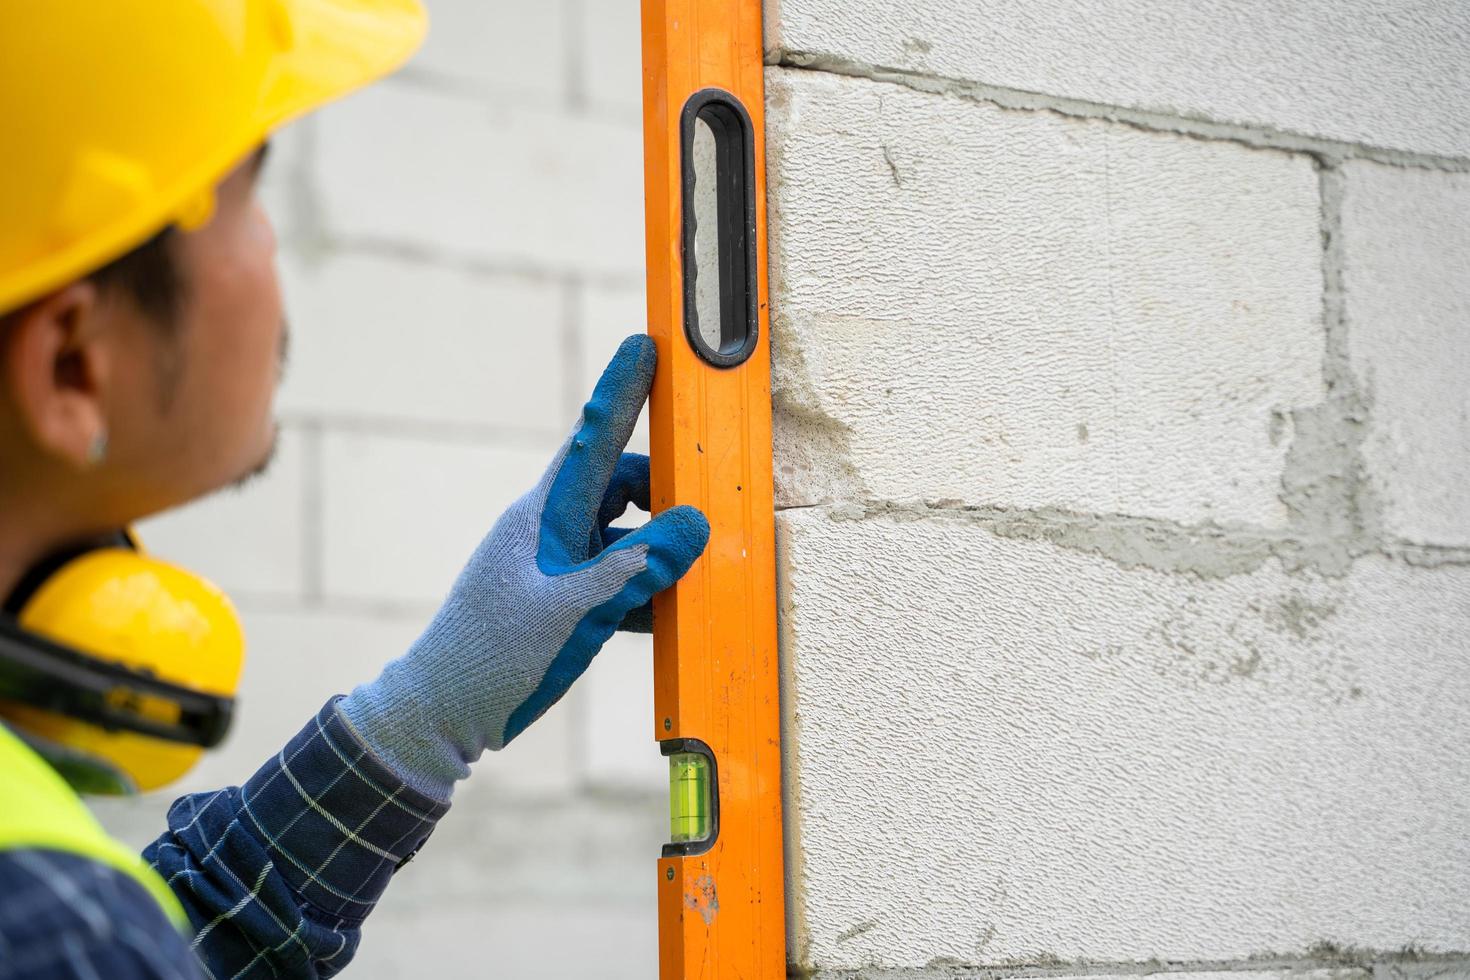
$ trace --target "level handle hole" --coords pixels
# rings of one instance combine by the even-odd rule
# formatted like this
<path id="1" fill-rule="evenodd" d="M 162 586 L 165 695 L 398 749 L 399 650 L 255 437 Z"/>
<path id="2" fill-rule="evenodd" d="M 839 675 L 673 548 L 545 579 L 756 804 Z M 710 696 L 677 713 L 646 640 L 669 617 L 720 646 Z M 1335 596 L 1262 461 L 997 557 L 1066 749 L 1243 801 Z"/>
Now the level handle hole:
<path id="1" fill-rule="evenodd" d="M 692 96 L 683 111 L 683 259 L 686 337 L 700 357 L 717 367 L 733 367 L 748 359 L 758 340 L 753 136 L 749 115 L 733 95 L 720 89 L 706 89 Z"/>

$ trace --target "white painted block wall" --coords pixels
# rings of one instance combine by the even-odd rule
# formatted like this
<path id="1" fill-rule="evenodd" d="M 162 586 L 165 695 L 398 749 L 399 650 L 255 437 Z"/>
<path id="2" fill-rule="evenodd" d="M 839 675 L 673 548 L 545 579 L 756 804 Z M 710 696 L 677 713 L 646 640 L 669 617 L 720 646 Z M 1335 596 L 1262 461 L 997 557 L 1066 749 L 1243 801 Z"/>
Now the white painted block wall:
<path id="1" fill-rule="evenodd" d="M 258 483 L 142 526 L 149 547 L 220 582 L 243 610 L 250 646 L 237 725 L 229 743 L 188 779 L 186 791 L 241 782 L 335 694 L 346 691 L 411 644 L 473 548 L 502 510 L 537 479 L 621 338 L 644 329 L 638 0 L 430 0 L 431 40 L 402 74 L 324 110 L 276 137 L 265 193 L 282 241 L 281 262 L 292 329 L 291 365 L 278 404 L 284 435 L 275 469 Z M 645 636 L 615 639 L 571 696 L 506 751 L 485 758 L 426 850 L 402 872 L 367 926 L 351 976 L 367 978 L 591 975 L 642 980 L 656 972 L 655 863 L 666 828 L 666 767 L 652 738 L 651 644 Z M 140 845 L 160 831 L 171 794 L 104 808 L 109 825 Z"/>
<path id="2" fill-rule="evenodd" d="M 1470 9 L 1462 3 L 1000 3 L 987 0 L 767 0 L 771 288 L 785 726 L 790 961 L 800 976 L 902 978 L 1188 974 L 1240 977 L 1470 976 L 1470 295 Z"/>

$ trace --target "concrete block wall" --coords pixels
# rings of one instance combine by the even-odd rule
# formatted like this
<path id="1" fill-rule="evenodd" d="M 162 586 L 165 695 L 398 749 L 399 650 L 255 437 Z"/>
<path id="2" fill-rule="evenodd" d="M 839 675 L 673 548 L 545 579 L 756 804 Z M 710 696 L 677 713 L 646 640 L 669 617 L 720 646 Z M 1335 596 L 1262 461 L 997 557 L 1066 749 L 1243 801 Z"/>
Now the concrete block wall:
<path id="1" fill-rule="evenodd" d="M 468 555 L 504 508 L 532 485 L 569 429 L 600 370 L 624 336 L 645 330 L 638 0 L 428 0 L 433 25 L 427 46 L 400 75 L 319 112 L 276 137 L 264 194 L 278 228 L 292 338 L 290 364 L 277 407 L 284 426 L 276 466 L 257 483 L 145 524 L 139 531 L 150 549 L 212 577 L 231 593 L 244 615 L 250 647 L 236 728 L 228 744 L 189 778 L 184 791 L 238 783 L 307 721 L 328 697 L 368 678 L 415 639 Z M 403 871 L 368 925 L 353 977 L 648 977 L 656 972 L 655 864 L 666 829 L 666 767 L 652 738 L 651 642 L 637 637 L 614 640 L 572 695 L 505 752 L 486 756 L 427 850 Z M 173 793 L 103 807 L 109 825 L 139 845 L 157 834 Z"/>
<path id="2" fill-rule="evenodd" d="M 798 976 L 884 978 L 1139 976 L 1346 978 L 1470 975 L 1470 473 L 1470 10 L 1461 3 L 1001 3 L 988 0 L 767 0 L 768 169 L 787 794 L 789 955 Z"/>

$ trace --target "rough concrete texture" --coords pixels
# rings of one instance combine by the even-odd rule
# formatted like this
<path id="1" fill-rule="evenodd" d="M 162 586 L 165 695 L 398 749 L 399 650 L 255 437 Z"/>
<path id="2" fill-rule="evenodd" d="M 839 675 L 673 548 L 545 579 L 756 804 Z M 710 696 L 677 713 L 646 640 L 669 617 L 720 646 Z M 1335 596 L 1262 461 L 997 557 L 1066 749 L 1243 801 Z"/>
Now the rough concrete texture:
<path id="1" fill-rule="evenodd" d="M 856 79 L 774 69 L 767 73 L 778 498 L 783 507 L 837 499 L 948 500 L 976 506 L 1035 507 L 1281 528 L 1289 516 L 1280 492 L 1295 410 L 1322 402 L 1322 273 L 1318 181 L 1306 157 L 1042 112 L 1023 112 Z"/>
<path id="2" fill-rule="evenodd" d="M 1382 508 L 1385 532 L 1420 544 L 1470 546 L 1470 326 L 1470 175 L 1398 168 L 1360 161 L 1344 166 L 1342 213 L 1344 309 L 1352 368 L 1371 412 L 1369 430 L 1363 448 L 1368 477 Z"/>
<path id="3" fill-rule="evenodd" d="M 1056 969 L 1005 970 L 998 969 L 976 972 L 938 965 L 918 970 L 877 970 L 845 971 L 836 975 L 850 975 L 866 980 L 913 980 L 963 977 L 987 980 L 1019 980 L 1023 978 L 1064 976 L 1069 980 L 1134 980 L 1147 977 L 1165 980 L 1368 980 L 1370 973 L 1367 969 L 1351 967 L 1320 968 L 1302 965 L 1233 971 L 1200 969 L 1163 969 L 1146 965 L 1129 968 L 1118 968 L 1118 972 L 1062 972 Z"/>
<path id="4" fill-rule="evenodd" d="M 1424 568 L 1386 557 L 1363 557 L 1341 578 L 1289 573 L 1274 559 L 1249 572 L 1209 580 L 1136 567 L 1049 543 L 1001 536 L 974 513 L 864 514 L 852 508 L 805 508 L 779 515 L 789 779 L 792 960 L 814 971 L 930 968 L 926 976 L 956 976 L 968 965 L 1172 962 L 1308 957 L 1335 944 L 1368 950 L 1446 952 L 1470 948 L 1470 761 L 1470 674 L 1464 670 L 1465 632 L 1470 623 L 1470 567 Z"/>
<path id="5" fill-rule="evenodd" d="M 1431 0 L 1410 4 L 1386 0 L 1310 0 L 1282 5 L 1239 0 L 1199 4 L 1122 0 L 1097 5 L 1068 0 L 1014 3 L 1003 0 L 766 0 L 767 45 L 772 58 L 855 72 L 873 66 L 1155 113 L 1320 136 L 1327 139 L 1423 153 L 1459 156 L 1470 154 L 1470 117 L 1462 109 L 1470 100 L 1470 8 L 1461 0 Z"/>

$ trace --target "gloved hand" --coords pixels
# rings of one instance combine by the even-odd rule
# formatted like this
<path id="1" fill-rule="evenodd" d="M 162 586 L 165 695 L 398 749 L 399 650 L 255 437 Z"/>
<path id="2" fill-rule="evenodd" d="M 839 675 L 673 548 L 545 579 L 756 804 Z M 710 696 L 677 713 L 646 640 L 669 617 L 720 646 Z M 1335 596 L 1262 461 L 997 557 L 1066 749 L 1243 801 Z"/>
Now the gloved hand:
<path id="1" fill-rule="evenodd" d="M 602 377 L 575 428 L 536 487 L 508 509 L 475 551 L 431 624 L 405 655 L 389 664 L 374 681 L 358 687 L 337 707 L 370 748 L 416 789 L 442 801 L 485 749 L 500 750 L 563 696 L 626 616 L 632 625 L 646 624 L 649 599 L 678 580 L 703 552 L 710 533 L 706 518 L 692 506 L 673 507 L 634 530 L 607 527 L 630 503 L 649 506 L 647 458 L 623 453 L 651 384 L 656 356 L 652 340 L 642 336 L 626 339 Z"/>

